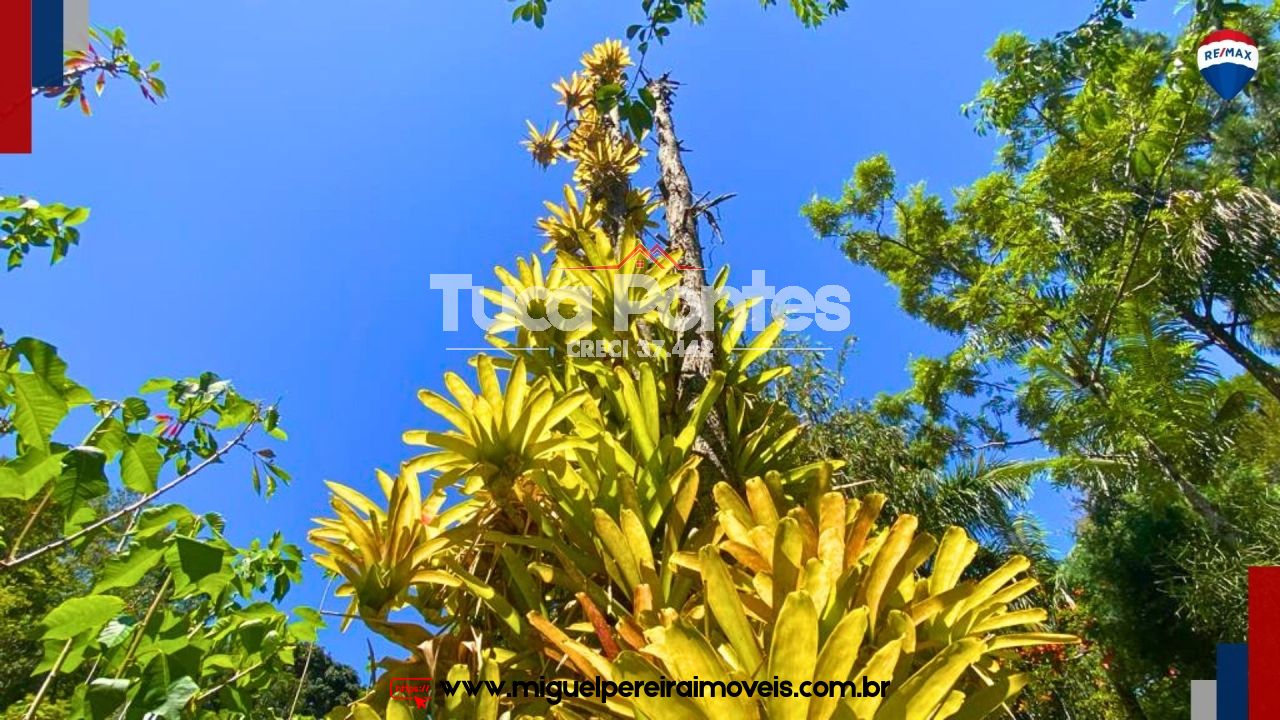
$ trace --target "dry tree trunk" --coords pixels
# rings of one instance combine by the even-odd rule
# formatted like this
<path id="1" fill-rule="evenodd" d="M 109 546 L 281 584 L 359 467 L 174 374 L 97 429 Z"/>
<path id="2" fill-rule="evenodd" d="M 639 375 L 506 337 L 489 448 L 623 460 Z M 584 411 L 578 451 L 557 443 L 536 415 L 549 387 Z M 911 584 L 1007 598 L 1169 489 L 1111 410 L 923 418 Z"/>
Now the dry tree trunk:
<path id="1" fill-rule="evenodd" d="M 687 411 L 696 401 L 714 371 L 723 365 L 705 271 L 703 267 L 704 258 L 698 232 L 698 214 L 690 178 L 682 160 L 680 143 L 675 131 L 671 113 L 675 84 L 665 75 L 649 83 L 649 89 L 655 99 L 654 120 L 658 148 L 657 159 L 660 170 L 660 187 L 664 201 L 669 247 L 680 252 L 681 274 L 680 285 L 685 316 L 698 319 L 679 338 L 685 350 L 681 360 L 675 395 L 678 412 Z M 717 403 L 695 443 L 693 451 L 703 458 L 702 471 L 704 478 L 699 496 L 708 498 L 715 481 L 731 479 L 722 403 Z"/>

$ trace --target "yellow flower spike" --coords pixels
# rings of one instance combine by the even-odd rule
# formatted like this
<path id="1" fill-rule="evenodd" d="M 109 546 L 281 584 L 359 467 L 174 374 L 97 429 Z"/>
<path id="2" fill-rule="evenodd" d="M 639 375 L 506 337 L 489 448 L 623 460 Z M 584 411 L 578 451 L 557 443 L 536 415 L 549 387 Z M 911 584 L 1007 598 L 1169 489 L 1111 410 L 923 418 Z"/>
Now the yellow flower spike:
<path id="1" fill-rule="evenodd" d="M 594 96 L 594 89 L 589 78 L 576 72 L 567 79 L 563 78 L 551 86 L 560 96 L 558 104 L 565 106 L 568 111 L 579 111 L 590 103 Z"/>
<path id="2" fill-rule="evenodd" d="M 592 48 L 589 52 L 583 55 L 581 61 L 587 75 L 601 83 L 611 83 L 619 81 L 622 77 L 623 71 L 632 64 L 629 51 L 619 40 L 607 39 Z"/>
<path id="3" fill-rule="evenodd" d="M 570 140 L 570 154 L 578 163 L 573 176 L 576 183 L 585 188 L 590 189 L 627 181 L 632 174 L 638 172 L 644 153 L 638 146 L 624 139 L 616 139 L 607 135 L 593 140 L 584 145 L 576 146 L 576 141 Z"/>
<path id="4" fill-rule="evenodd" d="M 541 132 L 531 122 L 526 121 L 529 131 L 529 137 L 521 143 L 530 153 L 538 164 L 544 168 L 555 164 L 563 149 L 563 144 L 559 137 L 560 126 L 559 122 L 553 122 L 545 132 Z"/>
<path id="5" fill-rule="evenodd" d="M 599 204 L 588 201 L 580 202 L 572 187 L 567 184 L 564 188 L 565 205 L 561 206 L 551 202 L 543 203 L 552 215 L 539 219 L 537 226 L 550 241 L 552 245 L 572 252 L 581 246 L 583 234 L 589 234 L 599 224 L 602 214 Z"/>
<path id="6" fill-rule="evenodd" d="M 662 204 L 652 199 L 652 192 L 649 188 L 629 190 L 626 199 L 626 207 L 623 234 L 638 237 L 642 237 L 649 228 L 657 227 L 658 223 L 651 218 Z"/>

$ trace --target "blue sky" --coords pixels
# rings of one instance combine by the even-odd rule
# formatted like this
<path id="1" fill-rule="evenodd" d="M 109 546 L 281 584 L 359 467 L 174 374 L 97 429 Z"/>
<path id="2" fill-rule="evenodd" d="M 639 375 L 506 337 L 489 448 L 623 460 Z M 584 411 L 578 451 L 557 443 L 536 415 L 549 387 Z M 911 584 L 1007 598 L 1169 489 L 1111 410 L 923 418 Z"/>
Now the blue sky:
<path id="1" fill-rule="evenodd" d="M 140 58 L 161 60 L 172 98 L 154 108 L 123 81 L 109 87 L 91 119 L 38 102 L 33 156 L 0 158 L 0 192 L 90 206 L 94 213 L 70 259 L 52 270 L 36 259 L 0 283 L 1 323 L 9 336 L 36 335 L 58 345 L 77 379 L 101 396 L 124 396 L 151 376 L 217 371 L 250 397 L 283 398 L 283 421 L 292 438 L 278 453 L 296 481 L 265 504 L 251 492 L 246 471 L 230 466 L 202 476 L 175 497 L 201 511 L 223 512 L 235 542 L 280 530 L 302 545 L 311 519 L 327 511 L 326 478 L 374 491 L 373 467 L 394 468 L 408 453 L 400 433 L 430 422 L 414 392 L 438 385 L 445 369 L 462 370 L 467 355 L 444 348 L 480 344 L 478 333 L 440 331 L 440 295 L 427 287 L 430 273 L 471 273 L 488 282 L 493 267 L 538 249 L 534 220 L 564 182 L 563 172 L 537 170 L 519 146 L 526 117 L 540 124 L 557 117 L 551 82 L 575 69 L 582 50 L 638 20 L 638 1 L 554 0 L 546 29 L 510 23 L 511 4 L 497 0 L 436 1 L 234 0 L 189 4 L 155 0 L 95 0 L 93 23 L 125 26 Z M 943 193 L 992 169 L 994 139 L 977 137 L 959 110 L 991 72 L 983 53 L 998 33 L 1015 28 L 1036 37 L 1078 24 L 1092 6 L 1087 0 L 886 3 L 855 0 L 850 11 L 817 31 L 805 30 L 781 7 L 763 13 L 754 2 L 710 2 L 710 21 L 700 29 L 681 26 L 647 64 L 682 81 L 676 120 L 697 192 L 738 193 L 723 209 L 724 245 L 712 245 L 708 264 L 766 269 L 773 284 L 844 284 L 853 291 L 853 332 L 860 339 L 846 373 L 851 397 L 904 389 L 910 357 L 945 351 L 952 343 L 902 314 L 882 277 L 849 264 L 836 247 L 813 238 L 797 211 L 814 193 L 834 193 L 859 159 L 886 152 L 904 181 L 924 180 Z M 1032 506 L 1051 526 L 1058 546 L 1069 544 L 1070 502 L 1042 491 Z M 330 629 L 322 640 L 344 660 L 359 666 L 365 657 L 364 632 L 354 626 L 344 637 Z M 289 602 L 316 606 L 324 586 L 314 568 Z M 1172 1 L 1141 4 L 1146 24 L 1170 25 Z"/>

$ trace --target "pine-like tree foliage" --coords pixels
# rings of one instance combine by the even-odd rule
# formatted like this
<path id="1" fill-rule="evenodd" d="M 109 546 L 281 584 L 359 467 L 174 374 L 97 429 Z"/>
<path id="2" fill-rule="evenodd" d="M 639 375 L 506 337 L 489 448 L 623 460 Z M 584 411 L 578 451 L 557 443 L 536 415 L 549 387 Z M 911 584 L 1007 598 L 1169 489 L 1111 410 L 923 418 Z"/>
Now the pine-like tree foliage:
<path id="1" fill-rule="evenodd" d="M 584 70 L 557 84 L 567 121 L 530 135 L 528 150 L 544 165 L 567 160 L 575 182 L 541 222 L 550 257 L 534 256 L 496 274 L 508 292 L 530 291 L 545 301 L 530 314 L 546 314 L 550 302 L 566 318 L 585 310 L 567 289 L 588 284 L 597 310 L 577 330 L 531 329 L 515 321 L 526 308 L 509 305 L 489 337 L 496 351 L 473 358 L 474 380 L 446 373 L 443 393 L 421 391 L 432 429 L 405 432 L 405 441 L 427 450 L 403 462 L 397 475 L 378 472 L 382 498 L 331 483 L 333 514 L 311 533 L 320 565 L 340 575 L 350 617 L 404 649 L 406 656 L 381 661 L 380 680 L 370 695 L 339 717 L 408 719 L 426 712 L 389 698 L 391 677 L 654 680 L 840 680 L 866 678 L 893 681 L 887 697 L 838 698 L 567 698 L 557 705 L 540 698 L 436 697 L 429 710 L 435 718 L 544 717 L 902 719 L 987 717 L 1018 692 L 1026 678 L 1013 670 L 1015 649 L 1075 640 L 1036 631 L 1046 613 L 1016 602 L 1035 587 L 1026 558 L 1014 556 L 989 573 L 967 572 L 979 545 L 960 528 L 943 528 L 939 538 L 919 530 L 912 514 L 881 522 L 882 494 L 853 498 L 830 488 L 835 462 L 808 462 L 795 451 L 801 423 L 768 389 L 789 367 L 765 368 L 761 360 L 778 339 L 782 321 L 747 334 L 749 302 L 731 305 L 725 292 L 714 305 L 716 367 L 688 405 L 676 401 L 681 334 L 661 323 L 661 304 L 631 318 L 625 330 L 614 329 L 612 307 L 620 262 L 643 244 L 657 207 L 631 180 L 643 163 L 643 122 L 624 129 L 618 107 L 637 112 L 626 94 L 629 52 L 617 42 L 605 42 L 583 57 Z M 573 357 L 570 342 L 618 339 L 665 349 L 606 359 Z M 724 477 L 712 479 L 696 446 L 713 413 L 723 420 Z M 627 289 L 633 306 L 678 281 L 678 273 L 655 264 L 647 269 L 653 287 Z M 711 285 L 722 290 L 729 274 L 722 268 Z M 635 102 L 651 109 L 653 95 L 642 91 Z"/>
<path id="2" fill-rule="evenodd" d="M 958 340 L 952 353 L 914 359 L 912 388 L 876 401 L 876 413 L 923 436 L 945 439 L 948 464 L 1019 444 L 1047 457 L 1010 468 L 1075 489 L 1086 514 L 1060 579 L 1081 599 L 1062 603 L 1105 659 L 1103 666 L 1127 707 L 1116 718 L 1187 716 L 1190 679 L 1212 673 L 1216 643 L 1243 641 L 1248 566 L 1280 564 L 1275 415 L 1280 396 L 1280 313 L 1280 115 L 1280 55 L 1263 51 L 1258 72 L 1242 94 L 1229 102 L 1218 97 L 1197 70 L 1196 48 L 1211 29 L 1233 28 L 1272 48 L 1280 31 L 1280 7 L 1273 3 L 1195 2 L 1178 15 L 1186 24 L 1175 33 L 1152 32 L 1133 22 L 1136 1 L 1103 0 L 1090 18 L 1072 30 L 1042 40 L 1007 32 L 988 51 L 996 72 L 968 109 L 983 131 L 1000 137 L 999 167 L 943 197 L 921 184 L 902 187 L 887 157 L 865 159 L 837 195 L 813 198 L 804 211 L 817 234 L 838 241 L 852 261 L 878 271 L 897 291 L 904 311 Z M 1060 717 L 1099 716 L 1063 703 Z"/>

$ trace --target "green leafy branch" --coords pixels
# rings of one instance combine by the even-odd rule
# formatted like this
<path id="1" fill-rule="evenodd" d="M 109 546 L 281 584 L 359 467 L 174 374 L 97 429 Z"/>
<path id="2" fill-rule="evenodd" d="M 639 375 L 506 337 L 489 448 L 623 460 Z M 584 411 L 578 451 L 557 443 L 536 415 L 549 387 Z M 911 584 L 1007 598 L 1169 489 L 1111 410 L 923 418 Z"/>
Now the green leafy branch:
<path id="1" fill-rule="evenodd" d="M 66 376 L 66 367 L 53 346 L 28 337 L 6 346 L 0 336 L 0 416 L 6 419 L 1 436 L 14 435 L 15 459 L 0 459 L 0 497 L 26 502 L 39 498 L 20 532 L 5 544 L 7 558 L 0 562 L 1 573 L 48 553 L 66 548 L 138 511 L 214 464 L 219 464 L 234 448 L 243 448 L 252 455 L 252 479 L 256 491 L 263 492 L 261 476 L 267 476 L 266 495 L 272 494 L 278 482 L 289 483 L 290 475 L 276 463 L 274 451 L 249 447 L 247 439 L 256 428 L 279 440 L 286 439 L 276 406 L 246 399 L 228 382 L 211 373 L 184 380 L 157 378 L 143 385 L 140 395 L 163 394 L 164 412 L 154 412 L 145 397 L 136 396 L 117 401 L 98 399 Z M 56 510 L 62 514 L 64 535 L 24 554 L 21 545 L 27 531 L 43 513 Z M 76 407 L 90 408 L 99 420 L 79 444 L 71 445 L 55 440 L 55 432 Z M 137 497 L 131 502 L 98 518 L 98 507 L 113 487 L 106 470 L 113 464 L 117 469 L 117 485 Z M 162 485 L 159 479 L 165 466 L 171 466 L 177 475 Z M 228 441 L 219 439 L 226 432 L 234 433 Z"/>
<path id="2" fill-rule="evenodd" d="M 87 116 L 92 114 L 87 85 L 91 80 L 94 93 L 100 97 L 104 92 L 108 77 L 115 79 L 127 76 L 136 83 L 144 97 L 153 103 L 167 96 L 167 86 L 156 74 L 160 68 L 159 62 L 152 62 L 145 66 L 129 51 L 126 34 L 122 28 L 108 29 L 90 29 L 90 45 L 85 51 L 68 51 L 64 66 L 63 84 L 57 87 L 35 88 L 31 93 L 59 99 L 59 107 L 66 108 L 78 101 L 81 111 Z"/>
<path id="3" fill-rule="evenodd" d="M 59 672 L 70 673 L 92 659 L 89 676 L 72 699 L 73 707 L 88 718 L 132 717 L 185 718 L 191 709 L 216 698 L 220 709 L 249 713 L 256 695 L 294 663 L 294 647 L 301 642 L 314 642 L 323 623 L 319 614 L 307 608 L 296 608 L 294 621 L 269 603 L 254 599 L 269 590 L 274 604 L 301 578 L 302 553 L 297 546 L 284 543 L 278 532 L 266 545 L 255 541 L 249 548 L 235 548 L 221 534 L 221 519 L 214 515 L 197 516 L 180 504 L 150 508 L 139 516 L 128 550 L 108 560 L 90 595 L 69 599 L 47 614 L 41 624 L 46 661 L 35 672 L 46 672 L 45 690 Z M 119 594 L 143 586 L 156 588 L 131 601 Z M 46 692 L 40 691 L 27 713 L 36 712 Z M 145 608 L 139 620 L 131 607 Z M 176 636 L 172 628 L 185 629 Z"/>
<path id="4" fill-rule="evenodd" d="M 633 25 L 628 37 L 640 37 L 639 49 L 643 54 L 650 40 L 661 42 L 670 34 L 670 26 L 687 17 L 694 25 L 703 23 L 706 18 L 706 0 L 642 0 L 641 5 L 647 21 L 641 25 Z M 848 0 L 789 0 L 794 15 L 807 27 L 817 27 L 830 18 L 848 9 Z M 544 26 L 550 0 L 524 0 L 515 7 L 512 16 L 513 22 L 518 21 L 530 22 L 540 29 Z M 767 8 L 777 4 L 777 0 L 760 0 L 761 7 Z"/>
<path id="5" fill-rule="evenodd" d="M 33 248 L 52 248 L 50 263 L 55 264 L 65 257 L 71 246 L 78 244 L 80 236 L 77 226 L 88 219 L 90 210 L 82 207 L 71 207 L 58 203 L 42 205 L 34 199 L 21 196 L 0 197 L 0 253 L 6 253 L 6 266 L 9 271 L 20 266 Z"/>

